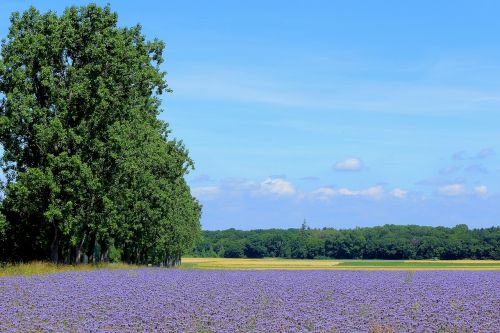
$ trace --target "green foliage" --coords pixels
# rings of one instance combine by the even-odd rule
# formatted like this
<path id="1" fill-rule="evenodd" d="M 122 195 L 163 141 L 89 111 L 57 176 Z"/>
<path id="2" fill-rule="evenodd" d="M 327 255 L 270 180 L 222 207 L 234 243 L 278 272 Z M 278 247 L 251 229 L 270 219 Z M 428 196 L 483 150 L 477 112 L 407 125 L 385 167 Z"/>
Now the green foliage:
<path id="1" fill-rule="evenodd" d="M 224 244 L 224 257 L 227 258 L 240 258 L 244 257 L 245 245 L 244 241 L 238 240 L 227 240 Z"/>
<path id="2" fill-rule="evenodd" d="M 210 253 L 207 249 L 224 249 L 224 253 L 217 255 L 226 257 L 245 257 L 249 258 L 270 257 L 305 259 L 321 258 L 346 259 L 500 259 L 500 227 L 495 227 L 484 229 L 469 229 L 464 225 L 460 225 L 453 228 L 417 226 L 413 225 L 404 226 L 388 225 L 378 227 L 338 230 L 329 228 L 319 229 L 309 229 L 304 223 L 301 228 L 284 230 L 277 229 L 241 231 L 232 229 L 221 231 L 203 231 L 203 236 L 191 253 L 192 256 L 206 256 Z M 226 254 L 229 245 L 231 248 L 231 255 Z M 245 250 L 241 254 L 241 246 Z M 238 251 L 233 249 L 238 245 Z M 216 255 L 212 250 L 212 257 Z"/>
<path id="3" fill-rule="evenodd" d="M 264 245 L 263 241 L 257 238 L 250 238 L 245 242 L 247 243 L 243 242 L 244 246 L 244 256 L 248 258 L 263 258 L 265 255 L 267 251 L 266 247 Z"/>
<path id="4" fill-rule="evenodd" d="M 0 211 L 0 265 L 2 264 L 3 258 L 4 256 L 5 258 L 4 251 L 6 238 L 8 230 L 8 222 L 5 216 Z"/>
<path id="5" fill-rule="evenodd" d="M 7 221 L 4 215 L 0 212 L 0 239 L 4 239 L 4 238 L 6 235 L 7 229 L 7 225 L 8 227 Z"/>
<path id="6" fill-rule="evenodd" d="M 121 29 L 117 25 L 117 15 L 107 6 L 103 8 L 92 4 L 84 7 L 69 7 L 60 17 L 53 12 L 41 14 L 33 7 L 23 13 L 12 13 L 9 35 L 2 45 L 0 61 L 0 142 L 4 148 L 3 167 L 7 180 L 2 211 L 11 227 L 7 229 L 0 221 L 0 235 L 5 234 L 8 259 L 17 260 L 50 259 L 54 261 L 81 262 L 86 255 L 91 262 L 120 257 L 129 262 L 138 263 L 174 264 L 178 262 L 182 253 L 190 249 L 199 233 L 200 205 L 191 195 L 183 176 L 194 166 L 182 142 L 170 139 L 168 125 L 159 119 L 161 93 L 170 91 L 164 79 L 165 73 L 158 68 L 163 61 L 163 42 L 156 40 L 147 42 L 139 26 Z"/>
<path id="7" fill-rule="evenodd" d="M 109 261 L 112 263 L 118 263 L 122 261 L 122 253 L 121 249 L 116 248 L 114 245 L 111 245 L 109 249 Z"/>

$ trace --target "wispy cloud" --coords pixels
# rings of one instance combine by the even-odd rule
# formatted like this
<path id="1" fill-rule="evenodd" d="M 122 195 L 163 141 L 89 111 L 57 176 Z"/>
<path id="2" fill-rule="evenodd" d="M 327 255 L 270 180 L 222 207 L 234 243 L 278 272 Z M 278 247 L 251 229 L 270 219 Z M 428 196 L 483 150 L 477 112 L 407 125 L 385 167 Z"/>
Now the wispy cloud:
<path id="1" fill-rule="evenodd" d="M 465 171 L 472 173 L 487 174 L 488 172 L 487 168 L 482 165 L 478 164 L 473 164 L 475 165 L 471 165 L 465 168 Z"/>
<path id="2" fill-rule="evenodd" d="M 485 159 L 495 155 L 497 153 L 491 148 L 484 148 L 475 154 L 469 155 L 471 154 L 467 154 L 467 151 L 463 150 L 457 152 L 452 155 L 452 159 L 457 160 L 464 160 L 468 159 L 472 160 Z"/>
<path id="3" fill-rule="evenodd" d="M 364 168 L 363 164 L 362 160 L 361 160 L 357 158 L 351 158 L 335 163 L 334 168 L 337 171 L 360 171 Z"/>
<path id="4" fill-rule="evenodd" d="M 404 199 L 406 196 L 408 192 L 409 191 L 404 190 L 400 188 L 395 188 L 389 193 L 394 197 L 400 199 Z"/>
<path id="5" fill-rule="evenodd" d="M 313 176 L 306 176 L 301 178 L 300 179 L 300 180 L 305 181 L 312 182 L 319 181 L 320 179 L 319 177 Z"/>
<path id="6" fill-rule="evenodd" d="M 292 183 L 284 179 L 280 178 L 269 178 L 260 183 L 260 187 L 257 193 L 260 194 L 272 194 L 281 196 L 284 195 L 292 195 L 296 193 L 296 191 Z"/>
<path id="7" fill-rule="evenodd" d="M 465 185 L 463 184 L 450 184 L 448 185 L 441 186 L 438 188 L 438 192 L 443 195 L 448 196 L 455 196 L 464 195 L 465 193 Z"/>
<path id="8" fill-rule="evenodd" d="M 208 69 L 191 65 L 191 74 L 186 69 L 184 77 L 170 76 L 170 85 L 178 96 L 188 97 L 192 99 L 204 99 L 250 103 L 261 103 L 284 107 L 308 108 L 336 110 L 340 111 L 345 110 L 360 112 L 372 112 L 406 114 L 448 114 L 460 112 L 468 113 L 475 112 L 497 112 L 500 106 L 500 95 L 497 91 L 479 90 L 470 88 L 422 84 L 414 82 L 405 82 L 381 80 L 376 81 L 368 80 L 330 80 L 316 84 L 305 85 L 285 79 L 280 80 L 270 76 L 263 71 L 256 68 L 252 70 L 236 68 L 224 68 Z"/>
<path id="9" fill-rule="evenodd" d="M 274 174 L 272 175 L 271 175 L 267 178 L 276 178 L 287 179 L 287 176 L 284 174 Z"/>
<path id="10" fill-rule="evenodd" d="M 195 187 L 191 189 L 191 191 L 192 195 L 199 199 L 214 199 L 220 192 L 220 188 L 216 186 L 204 186 L 200 187 Z"/>
<path id="11" fill-rule="evenodd" d="M 260 181 L 255 181 L 242 178 L 231 178 L 222 180 L 218 186 L 201 186 L 192 188 L 192 194 L 199 199 L 213 201 L 214 199 L 226 200 L 232 197 L 239 197 L 248 200 L 272 198 L 274 199 L 283 198 L 292 198 L 299 201 L 305 200 L 321 201 L 328 202 L 336 198 L 364 198 L 373 200 L 392 199 L 390 198 L 401 200 L 409 198 L 415 198 L 414 194 L 420 193 L 399 187 L 394 187 L 390 190 L 384 185 L 379 183 L 375 185 L 363 188 L 359 188 L 328 186 L 320 187 L 313 190 L 301 190 L 290 180 L 282 178 L 276 178 L 270 177 Z M 435 190 L 434 194 L 439 196 L 448 197 L 468 196 L 473 195 L 483 196 L 490 195 L 488 187 L 482 184 L 466 189 L 466 182 L 445 182 L 441 180 L 438 182 L 429 182 L 428 185 L 432 185 Z"/>
<path id="12" fill-rule="evenodd" d="M 474 187 L 474 193 L 475 193 L 481 196 L 486 196 L 488 194 L 488 190 L 487 186 L 483 185 L 479 185 L 479 186 Z"/>
<path id="13" fill-rule="evenodd" d="M 435 177 L 431 177 L 424 179 L 423 179 L 415 183 L 416 185 L 433 186 L 431 187 L 440 186 L 444 186 L 450 184 L 464 183 L 466 180 L 462 177 L 458 177 L 450 178 L 446 177 L 434 176 Z"/>
<path id="14" fill-rule="evenodd" d="M 338 196 L 353 197 L 365 197 L 373 199 L 379 199 L 384 195 L 384 190 L 382 186 L 373 186 L 365 189 L 355 190 L 346 188 L 342 188 L 336 189 L 329 187 L 323 187 L 316 190 L 312 192 L 313 196 L 314 196 L 321 200 L 327 200 L 334 197 Z"/>
<path id="15" fill-rule="evenodd" d="M 268 195 L 281 196 L 288 196 L 296 194 L 297 191 L 291 181 L 278 177 L 268 177 L 268 178 L 260 182 L 255 181 L 243 178 L 231 178 L 223 179 L 220 187 L 222 191 L 230 195 L 237 195 L 264 196 Z"/>
<path id="16" fill-rule="evenodd" d="M 485 148 L 480 151 L 473 157 L 476 159 L 484 159 L 489 157 L 495 155 L 495 151 L 491 148 Z"/>

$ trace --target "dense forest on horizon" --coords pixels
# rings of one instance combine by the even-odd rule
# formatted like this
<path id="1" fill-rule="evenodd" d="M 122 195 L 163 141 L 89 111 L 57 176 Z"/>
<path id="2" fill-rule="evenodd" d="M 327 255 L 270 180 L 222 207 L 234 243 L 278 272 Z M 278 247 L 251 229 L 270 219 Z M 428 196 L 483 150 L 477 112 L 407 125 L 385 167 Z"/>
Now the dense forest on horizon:
<path id="1" fill-rule="evenodd" d="M 257 258 L 268 257 L 306 259 L 467 259 L 500 259 L 500 227 L 494 227 L 479 229 L 469 229 L 467 225 L 461 224 L 452 228 L 411 225 L 389 225 L 348 229 L 336 229 L 332 228 L 312 229 L 304 223 L 301 228 L 283 229 L 262 229 L 245 231 L 232 229 L 217 231 L 203 231 L 200 239 L 189 255 L 198 257 Z"/>

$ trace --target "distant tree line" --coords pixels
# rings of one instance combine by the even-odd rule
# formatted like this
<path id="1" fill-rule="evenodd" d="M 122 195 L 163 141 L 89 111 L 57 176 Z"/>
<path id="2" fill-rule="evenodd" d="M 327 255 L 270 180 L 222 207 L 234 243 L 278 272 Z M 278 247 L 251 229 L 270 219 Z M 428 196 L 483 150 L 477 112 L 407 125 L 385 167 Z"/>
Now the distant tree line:
<path id="1" fill-rule="evenodd" d="M 277 257 L 282 258 L 311 259 L 331 258 L 336 259 L 500 259 L 500 227 L 494 227 L 482 229 L 470 229 L 464 224 L 458 225 L 452 228 L 409 225 L 387 225 L 381 226 L 339 230 L 331 228 L 311 229 L 304 223 L 300 229 L 276 229 L 243 231 L 232 229 L 220 231 L 203 231 L 202 236 L 191 253 L 192 256 L 207 257 L 247 258 Z"/>
<path id="2" fill-rule="evenodd" d="M 108 8 L 92 4 L 84 7 L 70 7 L 60 16 L 51 11 L 41 14 L 33 7 L 23 13 L 12 13 L 8 37 L 2 41 L 0 59 L 0 143 L 3 149 L 2 168 L 5 177 L 0 208 L 0 261 L 51 260 L 55 262 L 73 263 L 121 260 L 133 263 L 150 263 L 170 266 L 179 264 L 182 254 L 191 249 L 200 231 L 201 206 L 192 196 L 183 176 L 194 166 L 183 143 L 170 138 L 168 124 L 158 119 L 161 110 L 159 95 L 170 90 L 164 79 L 165 73 L 159 67 L 162 62 L 163 42 L 146 40 L 139 25 L 131 28 L 117 26 L 117 15 Z"/>

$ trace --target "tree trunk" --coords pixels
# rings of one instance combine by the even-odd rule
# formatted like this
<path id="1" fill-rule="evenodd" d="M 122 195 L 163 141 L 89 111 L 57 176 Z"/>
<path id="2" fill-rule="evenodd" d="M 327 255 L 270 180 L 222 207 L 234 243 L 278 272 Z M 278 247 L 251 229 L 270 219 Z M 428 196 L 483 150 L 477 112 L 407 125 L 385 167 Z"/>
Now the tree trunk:
<path id="1" fill-rule="evenodd" d="M 51 258 L 52 262 L 57 263 L 58 261 L 58 239 L 57 228 L 55 225 L 54 230 L 54 237 L 51 246 Z"/>
<path id="2" fill-rule="evenodd" d="M 176 267 L 180 266 L 181 262 L 181 258 L 179 257 L 167 257 L 164 262 L 164 265 L 169 268 Z"/>
<path id="3" fill-rule="evenodd" d="M 179 257 L 175 257 L 173 260 L 172 267 L 179 267 L 181 263 L 181 258 Z"/>
<path id="4" fill-rule="evenodd" d="M 80 264 L 82 262 L 83 258 L 83 253 L 82 249 L 87 235 L 87 233 L 84 233 L 82 240 L 78 246 L 76 251 L 76 255 L 75 262 L 76 264 Z"/>
<path id="5" fill-rule="evenodd" d="M 105 248 L 101 250 L 101 256 L 100 261 L 103 262 L 108 262 L 109 260 L 109 250 L 107 246 Z"/>
<path id="6" fill-rule="evenodd" d="M 95 263 L 95 251 L 96 241 L 96 237 L 95 233 L 92 233 L 90 239 L 88 254 L 88 263 L 96 264 Z"/>

